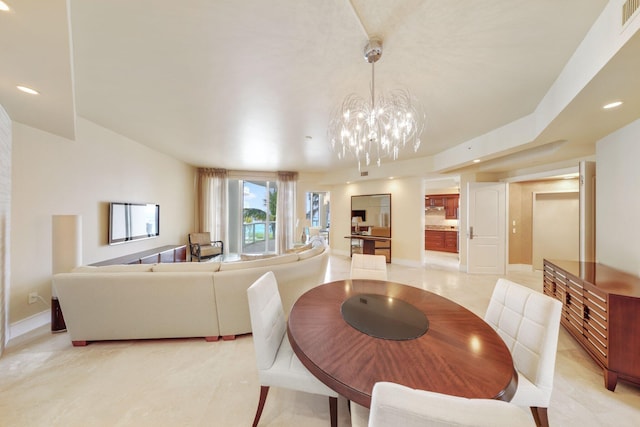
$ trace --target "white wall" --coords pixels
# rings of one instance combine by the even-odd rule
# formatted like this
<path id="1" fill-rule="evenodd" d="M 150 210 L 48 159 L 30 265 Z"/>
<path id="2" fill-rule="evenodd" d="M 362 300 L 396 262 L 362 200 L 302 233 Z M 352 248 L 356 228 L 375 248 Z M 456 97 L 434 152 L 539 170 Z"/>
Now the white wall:
<path id="1" fill-rule="evenodd" d="M 640 275 L 640 228 L 638 224 L 640 216 L 640 195 L 638 188 L 640 181 L 640 119 L 598 141 L 596 145 L 596 258 L 598 262 L 623 270 L 635 275 Z"/>
<path id="2" fill-rule="evenodd" d="M 542 192 L 533 194 L 532 249 L 532 265 L 535 270 L 543 270 L 543 259 L 578 260 L 580 239 L 579 230 L 579 192 Z"/>
<path id="3" fill-rule="evenodd" d="M 168 244 L 186 244 L 188 233 L 193 230 L 194 207 L 194 168 L 79 117 L 75 142 L 14 122 L 13 127 L 12 172 L 10 322 L 22 320 L 48 308 L 43 302 L 27 305 L 28 292 L 37 291 L 47 302 L 50 298 L 51 254 L 51 223 L 53 214 L 77 214 L 82 216 L 83 263 L 86 264 Z M 160 204 L 160 237 L 112 246 L 107 245 L 108 201 L 148 202 Z"/>
<path id="4" fill-rule="evenodd" d="M 11 187 L 11 163 L 12 135 L 11 120 L 1 104 L 0 107 L 0 355 L 1 355 L 8 337 L 6 333 L 8 326 L 5 321 L 8 307 L 8 291 L 10 276 L 9 251 L 10 239 Z"/>
<path id="5" fill-rule="evenodd" d="M 357 182 L 352 184 L 336 185 L 331 189 L 331 248 L 338 253 L 349 255 L 349 239 L 344 238 L 350 234 L 351 226 L 351 195 L 391 193 L 392 258 L 392 263 L 417 266 L 421 264 L 424 250 L 424 184 L 422 178 L 404 178 Z"/>

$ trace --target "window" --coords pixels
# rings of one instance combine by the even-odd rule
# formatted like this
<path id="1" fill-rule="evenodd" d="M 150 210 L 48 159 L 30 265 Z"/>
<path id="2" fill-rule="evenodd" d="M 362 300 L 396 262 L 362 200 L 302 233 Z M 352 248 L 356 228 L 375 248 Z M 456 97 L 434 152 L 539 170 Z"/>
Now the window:
<path id="1" fill-rule="evenodd" d="M 255 254 L 276 252 L 275 238 L 276 234 L 276 217 L 277 189 L 275 181 L 252 179 L 229 179 L 229 252 Z"/>
<path id="2" fill-rule="evenodd" d="M 328 228 L 329 226 L 330 211 L 329 194 L 328 192 L 310 192 L 306 194 L 306 219 L 309 220 L 312 227 Z"/>
<path id="3" fill-rule="evenodd" d="M 305 219 L 309 220 L 310 227 L 313 228 L 319 229 L 318 233 L 328 242 L 329 236 L 328 230 L 330 225 L 330 192 L 306 192 L 305 211 Z M 311 235 L 311 230 L 309 230 L 309 235 Z"/>

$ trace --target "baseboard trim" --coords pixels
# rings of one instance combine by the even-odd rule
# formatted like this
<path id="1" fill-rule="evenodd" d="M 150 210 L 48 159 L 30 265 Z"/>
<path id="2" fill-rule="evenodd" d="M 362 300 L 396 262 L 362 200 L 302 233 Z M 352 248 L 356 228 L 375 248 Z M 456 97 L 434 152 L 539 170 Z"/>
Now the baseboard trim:
<path id="1" fill-rule="evenodd" d="M 8 341 L 12 340 L 46 325 L 51 323 L 51 309 L 46 310 L 21 320 L 13 323 L 9 325 L 9 337 Z"/>
<path id="2" fill-rule="evenodd" d="M 533 270 L 533 266 L 528 264 L 508 264 L 507 269 L 509 271 L 517 271 L 532 272 Z"/>
<path id="3" fill-rule="evenodd" d="M 399 258 L 393 259 L 392 257 L 392 263 L 395 264 L 404 266 L 408 267 L 417 268 L 423 267 L 421 261 L 402 259 L 397 259 Z"/>
<path id="4" fill-rule="evenodd" d="M 422 266 L 421 261 L 412 260 L 396 258 L 392 256 L 391 263 L 394 264 L 410 267 L 418 268 Z M 350 257 L 351 255 L 349 251 L 340 250 L 332 249 L 331 255 L 337 255 L 341 256 Z"/>

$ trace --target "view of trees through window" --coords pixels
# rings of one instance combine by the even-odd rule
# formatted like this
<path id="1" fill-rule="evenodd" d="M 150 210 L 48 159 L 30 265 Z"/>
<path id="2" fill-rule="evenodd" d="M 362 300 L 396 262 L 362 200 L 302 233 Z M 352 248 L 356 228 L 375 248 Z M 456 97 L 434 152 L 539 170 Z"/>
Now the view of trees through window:
<path id="1" fill-rule="evenodd" d="M 242 253 L 266 253 L 275 252 L 277 189 L 275 182 L 263 181 L 247 181 L 242 181 L 243 190 L 242 201 Z"/>

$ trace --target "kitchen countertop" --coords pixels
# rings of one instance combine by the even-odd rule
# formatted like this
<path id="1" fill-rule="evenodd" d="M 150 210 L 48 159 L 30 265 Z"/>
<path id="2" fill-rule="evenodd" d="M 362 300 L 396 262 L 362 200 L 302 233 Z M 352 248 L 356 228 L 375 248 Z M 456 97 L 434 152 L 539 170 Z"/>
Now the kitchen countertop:
<path id="1" fill-rule="evenodd" d="M 458 231 L 458 227 L 453 226 L 437 225 L 426 225 L 425 228 L 426 231 Z"/>

